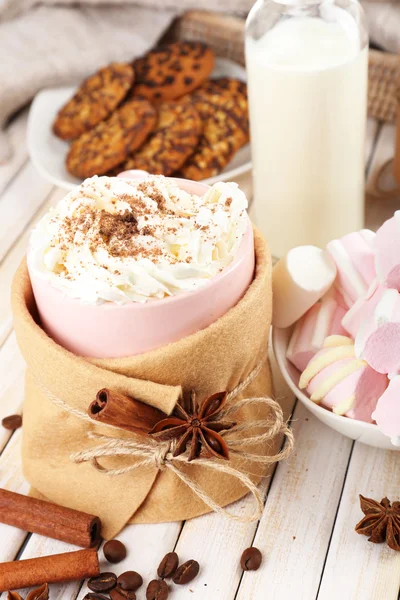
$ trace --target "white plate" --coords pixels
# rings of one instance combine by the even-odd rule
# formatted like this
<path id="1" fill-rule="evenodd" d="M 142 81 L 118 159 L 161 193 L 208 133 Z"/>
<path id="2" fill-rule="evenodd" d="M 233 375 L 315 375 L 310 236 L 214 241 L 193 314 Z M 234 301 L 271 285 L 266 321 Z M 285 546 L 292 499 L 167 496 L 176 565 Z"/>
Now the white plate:
<path id="1" fill-rule="evenodd" d="M 400 451 L 400 446 L 393 446 L 390 439 L 381 432 L 375 424 L 367 423 L 335 414 L 311 401 L 309 397 L 302 391 L 298 387 L 300 375 L 299 371 L 287 360 L 286 355 L 287 347 L 289 342 L 291 330 L 290 328 L 284 329 L 273 328 L 272 340 L 275 356 L 280 369 L 286 382 L 292 391 L 301 402 L 321 421 L 328 426 L 342 434 L 350 438 L 371 446 L 387 450 L 395 450 Z"/>
<path id="2" fill-rule="evenodd" d="M 35 98 L 30 109 L 27 134 L 29 155 L 33 163 L 41 175 L 57 186 L 70 190 L 81 183 L 81 180 L 70 175 L 65 168 L 65 158 L 68 151 L 69 145 L 55 136 L 52 132 L 52 125 L 58 111 L 74 93 L 76 87 L 62 87 L 42 90 Z M 239 176 L 251 170 L 251 156 L 250 145 L 248 144 L 239 150 L 231 162 L 218 176 L 203 181 L 208 184 L 212 184 L 218 181 L 226 181 L 233 180 Z M 217 58 L 212 77 L 224 76 L 233 77 L 246 81 L 246 72 L 244 68 L 229 60 Z"/>

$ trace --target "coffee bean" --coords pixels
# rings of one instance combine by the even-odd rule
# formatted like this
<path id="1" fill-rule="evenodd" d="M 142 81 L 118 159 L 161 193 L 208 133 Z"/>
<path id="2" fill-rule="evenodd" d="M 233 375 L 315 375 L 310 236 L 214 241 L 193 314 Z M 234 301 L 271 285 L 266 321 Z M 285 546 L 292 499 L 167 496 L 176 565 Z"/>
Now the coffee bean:
<path id="1" fill-rule="evenodd" d="M 108 598 L 104 595 L 97 593 L 90 592 L 86 594 L 83 600 L 108 600 Z"/>
<path id="2" fill-rule="evenodd" d="M 171 552 L 166 554 L 160 563 L 159 568 L 158 566 L 157 572 L 158 576 L 162 579 L 172 577 L 175 573 L 177 569 L 179 564 L 179 560 L 178 556 L 175 552 Z"/>
<path id="3" fill-rule="evenodd" d="M 112 589 L 109 593 L 111 600 L 136 600 L 136 595 L 134 591 L 124 590 L 123 590 L 117 586 L 116 588 Z"/>
<path id="4" fill-rule="evenodd" d="M 167 600 L 168 596 L 168 587 L 164 580 L 152 580 L 149 584 L 146 591 L 146 600 Z"/>
<path id="5" fill-rule="evenodd" d="M 110 572 L 105 572 L 96 577 L 92 577 L 88 582 L 88 588 L 94 592 L 108 592 L 116 586 L 117 578 L 115 574 Z"/>
<path id="6" fill-rule="evenodd" d="M 262 562 L 262 555 L 259 549 L 255 547 L 248 547 L 243 553 L 241 557 L 241 562 L 240 560 L 241 568 L 245 571 L 254 570 L 258 570 Z"/>
<path id="7" fill-rule="evenodd" d="M 143 580 L 141 575 L 134 571 L 127 571 L 119 576 L 117 580 L 118 586 L 123 590 L 135 591 L 143 584 Z"/>
<path id="8" fill-rule="evenodd" d="M 15 414 L 4 418 L 2 421 L 2 425 L 5 429 L 10 430 L 14 430 L 19 429 L 22 425 L 22 417 L 19 415 Z"/>
<path id="9" fill-rule="evenodd" d="M 126 548 L 124 544 L 118 540 L 110 540 L 104 545 L 103 552 L 105 557 L 108 562 L 113 563 L 118 563 L 125 559 L 127 553 Z"/>
<path id="10" fill-rule="evenodd" d="M 178 585 L 190 583 L 197 575 L 199 571 L 200 567 L 198 562 L 194 560 L 189 560 L 180 566 L 173 577 L 173 582 Z"/>

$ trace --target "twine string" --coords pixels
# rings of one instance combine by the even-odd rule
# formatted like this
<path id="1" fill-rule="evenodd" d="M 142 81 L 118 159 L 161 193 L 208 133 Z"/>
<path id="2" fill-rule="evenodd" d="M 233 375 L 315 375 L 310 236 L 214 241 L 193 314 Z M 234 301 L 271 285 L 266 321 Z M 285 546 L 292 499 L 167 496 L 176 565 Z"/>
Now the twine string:
<path id="1" fill-rule="evenodd" d="M 198 458 L 192 463 L 187 462 L 187 453 L 175 457 L 176 440 L 161 443 L 150 437 L 146 438 L 137 436 L 126 439 L 120 439 L 92 432 L 88 434 L 88 439 L 97 441 L 98 445 L 73 454 L 69 457 L 75 464 L 90 463 L 94 469 L 110 477 L 119 476 L 144 468 L 155 468 L 160 471 L 170 470 L 205 504 L 213 511 L 235 521 L 250 522 L 260 519 L 263 508 L 263 497 L 258 487 L 250 478 L 249 464 L 254 463 L 265 466 L 286 459 L 291 452 L 294 444 L 293 435 L 285 422 L 281 407 L 276 401 L 268 397 L 250 397 L 230 405 L 217 416 L 222 420 L 239 410 L 252 404 L 267 407 L 271 414 L 270 418 L 240 423 L 229 430 L 221 432 L 228 446 L 230 453 L 247 466 L 244 471 L 234 468 L 222 459 Z M 193 463 L 197 467 L 209 469 L 218 473 L 233 477 L 251 493 L 256 506 L 250 515 L 244 516 L 230 512 L 213 500 L 187 471 Z M 270 441 L 280 433 L 285 439 L 283 446 L 276 454 L 268 456 L 247 451 L 249 446 Z M 82 420 L 93 422 L 88 415 L 72 407 L 46 389 L 39 381 L 38 383 L 52 403 L 68 413 Z M 259 374 L 264 363 L 260 362 L 245 379 L 228 394 L 227 400 L 228 404 L 248 386 Z M 101 459 L 109 457 L 129 457 L 134 459 L 134 463 L 118 468 L 108 468 L 101 464 Z M 231 438 L 232 434 L 244 434 L 244 437 Z M 256 429 L 264 432 L 245 435 Z"/>
<path id="2" fill-rule="evenodd" d="M 34 379 L 43 392 L 46 397 L 54 404 L 66 412 L 80 419 L 93 424 L 93 419 L 90 418 L 88 414 L 78 409 L 72 407 L 56 395 L 51 392 L 41 381 L 38 377 Z M 254 381 L 260 372 L 263 365 L 263 361 L 260 361 L 245 379 L 228 394 L 227 399 L 227 403 L 229 402 L 238 395 L 253 381 Z M 117 429 L 114 425 L 103 423 L 101 425 Z"/>

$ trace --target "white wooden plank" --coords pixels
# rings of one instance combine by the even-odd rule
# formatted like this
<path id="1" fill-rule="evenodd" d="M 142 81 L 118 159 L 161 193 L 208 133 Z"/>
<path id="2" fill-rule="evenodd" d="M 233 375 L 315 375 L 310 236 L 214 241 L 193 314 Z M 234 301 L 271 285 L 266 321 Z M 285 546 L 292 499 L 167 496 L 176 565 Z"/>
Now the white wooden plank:
<path id="1" fill-rule="evenodd" d="M 242 573 L 239 562 L 243 550 L 251 545 L 258 522 L 250 523 L 241 523 L 220 516 L 214 513 L 198 518 L 186 522 L 178 542 L 176 550 L 182 562 L 191 559 L 197 560 L 201 567 L 199 575 L 187 586 L 173 586 L 173 599 L 178 600 L 186 600 L 188 596 L 188 586 L 193 592 L 195 597 L 204 600 L 215 600 L 216 598 L 233 599 L 239 584 Z M 230 511 L 243 516 L 247 515 L 254 508 L 253 501 L 247 496 L 229 507 Z M 261 488 L 264 493 L 267 487 L 267 482 L 263 482 Z"/>
<path id="2" fill-rule="evenodd" d="M 7 188 L 0 198 L 0 260 L 2 260 L 10 248 L 16 241 L 53 188 L 53 186 L 43 179 L 36 171 L 31 163 L 27 163 Z"/>
<path id="3" fill-rule="evenodd" d="M 332 538 L 318 600 L 330 600 L 334 598 L 357 600 L 397 600 L 400 586 L 400 553 L 391 550 L 385 545 L 377 545 L 368 542 L 366 537 L 357 534 L 354 530 L 355 525 L 363 516 L 359 506 L 358 494 L 373 498 L 379 501 L 386 496 L 393 501 L 399 499 L 400 479 L 399 462 L 400 458 L 399 453 L 380 450 L 356 442 L 354 449 Z"/>
<path id="4" fill-rule="evenodd" d="M 257 590 L 263 590 L 268 599 L 291 600 L 312 600 L 316 595 L 341 491 L 351 448 L 351 441 L 323 425 L 304 408 L 299 402 L 293 416 L 293 429 L 296 443 L 294 455 L 285 463 L 279 465 L 269 492 L 265 509 L 253 544 L 264 552 L 264 564 L 256 573 L 245 573 L 237 598 L 241 600 L 257 599 Z"/>
<path id="5" fill-rule="evenodd" d="M 27 125 L 28 109 L 26 109 L 13 119 L 5 131 L 12 149 L 12 156 L 4 163 L 0 163 L 0 195 L 5 188 L 21 168 L 28 158 L 28 155 L 26 139 L 26 129 Z"/>
<path id="6" fill-rule="evenodd" d="M 20 465 L 20 455 L 21 431 L 17 431 L 13 436 L 7 447 L 0 457 L 0 487 L 5 488 L 18 493 L 26 494 L 29 490 L 29 486 L 22 476 Z M 5 525 L 0 523 L 0 562 L 5 562 L 14 560 L 27 534 L 19 529 Z"/>
<path id="7" fill-rule="evenodd" d="M 26 228 L 6 256 L 0 267 L 0 290 L 7 290 L 7 293 L 0 294 L 0 347 L 10 333 L 12 328 L 11 297 L 9 292 L 14 275 L 27 249 L 30 233 L 33 226 L 43 215 L 47 211 L 50 206 L 54 204 L 65 195 L 65 190 L 55 188 L 48 199 L 40 208 L 32 220 L 28 223 Z"/>
<path id="8" fill-rule="evenodd" d="M 99 553 L 100 561 L 102 571 L 111 571 L 119 575 L 128 570 L 134 570 L 141 574 L 144 582 L 142 588 L 137 592 L 138 597 L 144 598 L 147 585 L 152 579 L 157 578 L 157 568 L 160 562 L 167 552 L 173 551 L 181 529 L 181 522 L 173 523 L 151 524 L 145 525 L 129 525 L 116 537 L 126 545 L 127 551 L 127 556 L 125 560 L 118 564 L 110 565 L 104 557 L 102 548 Z M 81 589 L 77 600 L 81 600 L 89 591 L 86 582 Z"/>
<path id="9" fill-rule="evenodd" d="M 0 350 L 0 421 L 6 416 L 20 412 L 24 394 L 24 379 L 25 365 L 16 342 L 15 333 L 10 335 L 7 341 Z M 10 432 L 0 426 L 0 453 L 10 437 Z"/>

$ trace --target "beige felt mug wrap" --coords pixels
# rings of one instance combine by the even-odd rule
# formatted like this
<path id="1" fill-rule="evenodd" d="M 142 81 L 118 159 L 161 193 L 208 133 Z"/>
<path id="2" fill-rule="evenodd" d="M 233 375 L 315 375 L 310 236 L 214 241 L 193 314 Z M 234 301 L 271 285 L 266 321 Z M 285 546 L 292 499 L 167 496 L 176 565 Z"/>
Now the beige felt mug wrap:
<path id="1" fill-rule="evenodd" d="M 267 359 L 268 341 L 272 310 L 271 259 L 267 245 L 259 232 L 255 229 L 256 270 L 254 279 L 242 300 L 224 316 L 205 330 L 159 349 L 138 356 L 116 359 L 89 359 L 76 356 L 61 347 L 46 335 L 37 322 L 37 313 L 25 261 L 21 264 L 14 279 L 12 295 L 15 329 L 19 345 L 27 365 L 22 457 L 24 474 L 35 491 L 54 502 L 97 515 L 102 519 L 104 538 L 111 538 L 129 521 L 147 523 L 187 519 L 211 511 L 172 471 L 149 466 L 116 476 L 110 477 L 94 468 L 90 463 L 76 464 L 70 459 L 73 454 L 97 445 L 87 434 L 94 433 L 125 439 L 133 435 L 129 432 L 81 419 L 50 400 L 50 396 L 58 398 L 70 408 L 85 413 L 100 388 L 107 387 L 132 396 L 170 414 L 183 390 L 194 389 L 200 402 L 213 393 L 232 390 L 250 374 L 261 360 L 266 359 L 259 374 L 233 402 L 246 398 L 269 395 L 271 391 L 271 376 Z M 182 467 L 198 485 L 222 507 L 243 496 L 248 491 L 236 478 L 196 466 L 195 461 Z M 271 416 L 268 406 L 253 404 L 242 408 L 234 417 L 239 421 L 257 421 Z M 133 457 L 106 457 L 102 463 L 109 469 L 132 464 Z M 274 455 L 282 439 L 276 439 L 267 445 L 253 444 L 252 452 Z M 252 463 L 250 477 L 255 483 L 266 475 L 269 467 Z M 244 468 L 239 458 L 232 456 L 229 465 L 237 469 Z"/>

